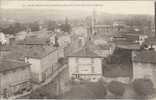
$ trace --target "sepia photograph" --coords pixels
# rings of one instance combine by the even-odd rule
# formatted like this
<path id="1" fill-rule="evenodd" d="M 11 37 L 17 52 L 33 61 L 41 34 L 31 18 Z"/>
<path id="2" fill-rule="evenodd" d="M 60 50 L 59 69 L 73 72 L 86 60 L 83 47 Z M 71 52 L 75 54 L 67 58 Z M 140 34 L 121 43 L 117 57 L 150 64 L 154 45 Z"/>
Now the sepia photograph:
<path id="1" fill-rule="evenodd" d="M 0 0 L 0 100 L 7 99 L 68 99 L 93 99 L 116 100 L 156 100 L 156 25 L 155 27 L 156 19 L 156 1 L 153 0 L 149 1 L 133 0 L 135 1 L 98 1 L 94 0 L 90 1 L 72 1 L 30 0 Z"/>

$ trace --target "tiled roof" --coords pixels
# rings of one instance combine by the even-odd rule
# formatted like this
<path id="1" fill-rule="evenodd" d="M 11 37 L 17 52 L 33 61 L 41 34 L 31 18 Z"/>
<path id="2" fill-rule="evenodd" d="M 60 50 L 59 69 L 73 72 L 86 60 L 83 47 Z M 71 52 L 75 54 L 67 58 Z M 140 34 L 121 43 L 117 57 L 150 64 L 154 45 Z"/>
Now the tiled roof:
<path id="1" fill-rule="evenodd" d="M 22 44 L 29 45 L 44 45 L 48 44 L 49 40 L 46 38 L 39 38 L 33 37 L 29 37 L 21 41 L 17 42 L 17 44 L 21 44 L 24 45 Z"/>
<path id="2" fill-rule="evenodd" d="M 24 57 L 36 58 L 39 59 L 44 57 L 48 55 L 56 50 L 56 48 L 52 46 L 33 46 L 27 47 L 21 46 L 18 46 L 14 47 L 14 48 L 11 52 L 11 53 L 6 56 L 5 57 L 5 58 L 20 59 L 24 59 Z"/>
<path id="3" fill-rule="evenodd" d="M 16 46 L 12 46 L 9 54 L 4 56 L 4 58 L 5 58 L 9 59 L 7 58 L 12 59 L 17 59 L 15 60 L 20 59 L 24 59 L 25 54 L 24 56 L 24 54 L 26 49 L 22 46 L 14 45 Z"/>
<path id="4" fill-rule="evenodd" d="M 112 42 L 115 43 L 117 47 L 127 49 L 131 49 L 136 50 L 140 49 L 140 47 L 139 43 L 132 42 L 132 41 L 121 40 L 117 40 Z"/>
<path id="5" fill-rule="evenodd" d="M 2 60 L 1 58 L 0 65 L 0 72 L 2 72 L 14 69 L 24 67 L 31 65 L 30 64 L 23 62 L 12 60 Z"/>
<path id="6" fill-rule="evenodd" d="M 98 57 L 96 58 L 100 57 L 100 56 L 92 51 L 87 47 L 84 46 L 83 48 L 76 52 L 69 55 L 67 56 L 72 57 L 93 57 L 95 58 Z"/>
<path id="7" fill-rule="evenodd" d="M 143 50 L 145 51 L 134 51 L 135 55 L 134 53 L 134 57 L 132 57 L 132 60 L 135 62 L 150 63 L 156 63 L 156 52 L 154 51 L 149 51 Z"/>
<path id="8" fill-rule="evenodd" d="M 39 58 L 39 59 L 44 57 L 48 55 L 56 50 L 57 50 L 57 48 L 50 46 L 44 46 L 40 47 L 42 46 L 36 46 L 38 47 L 33 47 L 28 49 L 26 56 L 32 58 Z"/>

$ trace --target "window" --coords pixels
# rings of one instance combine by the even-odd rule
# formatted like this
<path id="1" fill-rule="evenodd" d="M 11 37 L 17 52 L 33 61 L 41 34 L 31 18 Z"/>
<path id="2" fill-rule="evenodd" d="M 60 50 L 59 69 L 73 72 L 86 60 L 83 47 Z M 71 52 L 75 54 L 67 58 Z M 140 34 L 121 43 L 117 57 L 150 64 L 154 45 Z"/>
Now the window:
<path id="1" fill-rule="evenodd" d="M 89 58 L 79 58 L 78 61 L 79 64 L 91 64 L 91 59 Z"/>
<path id="2" fill-rule="evenodd" d="M 78 80 L 80 76 L 78 75 L 80 74 L 76 74 L 76 77 Z"/>

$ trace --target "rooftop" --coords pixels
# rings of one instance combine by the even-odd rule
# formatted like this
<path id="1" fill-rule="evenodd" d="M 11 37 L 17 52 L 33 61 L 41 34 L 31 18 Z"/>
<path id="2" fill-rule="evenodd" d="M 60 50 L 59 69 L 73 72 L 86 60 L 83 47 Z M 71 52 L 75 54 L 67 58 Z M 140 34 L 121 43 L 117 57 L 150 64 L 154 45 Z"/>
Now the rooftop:
<path id="1" fill-rule="evenodd" d="M 47 45 L 48 44 L 50 40 L 47 38 L 39 38 L 32 36 L 30 37 L 28 37 L 23 40 L 17 42 L 17 44 L 18 44 L 25 45 L 23 44 L 28 45 Z"/>
<path id="2" fill-rule="evenodd" d="M 100 56 L 89 49 L 89 47 L 85 46 L 83 48 L 78 51 L 73 53 L 70 55 L 67 56 L 71 57 L 86 57 L 99 58 Z"/>
<path id="3" fill-rule="evenodd" d="M 8 71 L 11 70 L 23 67 L 29 66 L 30 64 L 23 62 L 12 60 L 8 60 L 4 59 L 6 60 L 1 59 L 0 64 L 0 72 Z"/>
<path id="4" fill-rule="evenodd" d="M 23 46 L 18 46 L 14 47 L 14 48 L 11 52 L 11 53 L 4 57 L 6 58 L 19 59 L 17 60 L 21 59 L 21 60 L 25 58 L 23 57 L 28 57 L 33 58 L 40 59 L 48 55 L 56 50 L 56 48 L 52 46 L 31 46 L 27 47 Z"/>
<path id="5" fill-rule="evenodd" d="M 139 50 L 140 49 L 140 45 L 141 44 L 130 41 L 122 40 L 115 40 L 117 41 L 113 41 L 116 45 L 117 47 L 125 49 L 135 50 Z"/>
<path id="6" fill-rule="evenodd" d="M 50 46 L 34 46 L 36 47 L 32 47 L 27 50 L 27 52 L 26 56 L 32 58 L 38 58 L 39 59 L 44 57 L 55 51 L 57 48 Z"/>

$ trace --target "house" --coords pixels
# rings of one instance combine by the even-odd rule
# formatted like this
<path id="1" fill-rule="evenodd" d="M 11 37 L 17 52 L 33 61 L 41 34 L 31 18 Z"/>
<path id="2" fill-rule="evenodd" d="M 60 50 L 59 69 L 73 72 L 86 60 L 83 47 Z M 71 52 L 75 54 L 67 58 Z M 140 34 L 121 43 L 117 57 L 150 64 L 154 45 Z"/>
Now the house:
<path id="1" fill-rule="evenodd" d="M 142 45 L 142 44 L 144 41 L 146 37 L 145 35 L 145 38 L 143 34 L 143 36 L 139 34 L 137 34 L 131 33 L 133 34 L 127 33 L 122 33 L 120 34 L 116 34 L 118 35 L 114 36 L 112 41 L 110 41 L 116 45 L 116 47 L 117 47 L 125 49 L 134 50 L 139 50 Z"/>
<path id="2" fill-rule="evenodd" d="M 31 65 L 31 69 L 33 81 L 39 83 L 46 81 L 57 69 L 56 63 L 57 63 L 59 58 L 64 57 L 64 52 L 62 48 L 60 47 L 55 47 L 51 44 L 49 44 L 49 41 L 47 39 L 43 38 L 29 38 L 22 41 L 19 43 L 18 44 L 20 48 L 19 47 L 21 54 L 25 55 L 22 58 L 22 55 L 21 55 L 22 59 L 24 57 L 25 61 L 25 62 L 29 62 Z"/>
<path id="3" fill-rule="evenodd" d="M 76 52 L 71 54 L 72 55 L 68 55 L 68 61 L 69 71 L 69 75 L 70 79 L 79 79 L 93 81 L 98 81 L 98 79 L 102 77 L 102 57 L 98 55 L 92 51 L 85 45 L 83 48 Z"/>
<path id="4" fill-rule="evenodd" d="M 148 38 L 148 35 L 147 34 L 143 34 L 141 31 L 137 31 L 132 30 L 128 31 L 127 31 L 123 33 L 122 32 L 117 34 L 112 38 L 115 40 L 123 40 L 128 41 L 133 43 L 137 43 L 141 45 L 142 45 L 144 41 Z"/>
<path id="5" fill-rule="evenodd" d="M 44 81 L 49 78 L 52 74 L 54 72 L 57 70 L 57 66 L 54 65 L 57 63 L 57 62 L 59 58 L 58 54 L 59 54 L 58 50 L 55 48 L 53 47 L 44 46 L 40 47 L 35 47 L 29 48 L 26 56 L 25 57 L 25 61 L 30 63 L 31 65 L 31 69 L 33 78 L 33 82 L 34 81 L 39 83 Z"/>
<path id="6" fill-rule="evenodd" d="M 133 79 L 142 78 L 148 78 L 152 80 L 154 84 L 154 87 L 156 87 L 156 77 L 155 79 L 156 75 L 156 52 L 154 51 L 142 50 L 144 51 L 133 51 L 132 53 L 133 69 Z"/>
<path id="7" fill-rule="evenodd" d="M 0 95 L 5 98 L 6 97 L 14 96 L 20 94 L 27 92 L 29 92 L 31 89 L 31 78 L 30 65 L 31 64 L 27 63 L 22 62 L 13 60 L 1 59 L 0 64 Z"/>

